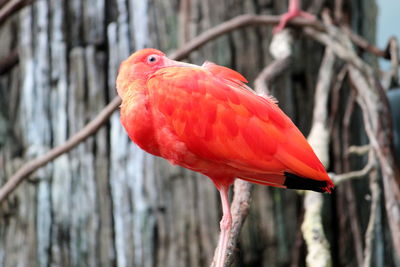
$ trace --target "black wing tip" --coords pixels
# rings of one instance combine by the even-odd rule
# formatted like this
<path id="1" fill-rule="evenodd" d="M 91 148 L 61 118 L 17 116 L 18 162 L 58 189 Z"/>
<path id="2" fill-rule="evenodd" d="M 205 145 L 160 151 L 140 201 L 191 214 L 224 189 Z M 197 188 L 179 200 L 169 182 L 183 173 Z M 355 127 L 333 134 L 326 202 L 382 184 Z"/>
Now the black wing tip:
<path id="1" fill-rule="evenodd" d="M 293 189 L 310 190 L 322 193 L 326 192 L 331 193 L 332 189 L 333 189 L 334 185 L 330 180 L 326 181 L 327 180 L 316 180 L 299 176 L 295 174 L 287 172 L 284 172 L 285 178 L 284 186 L 289 189 Z"/>

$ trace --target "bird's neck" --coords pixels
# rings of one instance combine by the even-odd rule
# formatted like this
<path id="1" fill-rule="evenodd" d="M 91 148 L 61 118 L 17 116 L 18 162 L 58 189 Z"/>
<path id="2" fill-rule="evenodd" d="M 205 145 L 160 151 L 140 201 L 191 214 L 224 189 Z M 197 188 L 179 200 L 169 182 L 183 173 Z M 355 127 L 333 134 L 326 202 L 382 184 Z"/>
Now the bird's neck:
<path id="1" fill-rule="evenodd" d="M 147 89 L 145 82 L 140 80 L 137 80 L 132 82 L 124 84 L 123 93 L 124 91 L 123 95 L 120 95 L 122 99 L 121 110 L 122 116 L 126 112 L 130 113 L 129 112 L 140 104 L 144 104 L 143 101 L 146 97 L 147 100 L 147 94 L 146 87 Z"/>
<path id="2" fill-rule="evenodd" d="M 131 87 L 126 90 L 122 98 L 121 111 L 121 121 L 132 141 L 133 141 L 143 149 L 148 152 L 154 155 L 159 156 L 158 144 L 154 132 L 151 110 L 149 110 L 149 103 L 146 84 L 137 84 L 135 85 L 130 85 Z"/>

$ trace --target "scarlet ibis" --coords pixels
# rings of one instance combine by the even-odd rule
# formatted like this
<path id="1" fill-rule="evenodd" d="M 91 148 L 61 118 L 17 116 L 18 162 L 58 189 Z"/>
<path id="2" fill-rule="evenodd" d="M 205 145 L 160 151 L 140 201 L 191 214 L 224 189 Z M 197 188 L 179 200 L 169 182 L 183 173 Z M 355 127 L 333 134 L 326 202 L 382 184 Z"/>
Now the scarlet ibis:
<path id="1" fill-rule="evenodd" d="M 238 72 L 207 61 L 201 66 L 175 61 L 168 58 L 160 51 L 148 48 L 136 52 L 122 62 L 117 79 L 117 91 L 122 99 L 121 110 L 121 122 L 132 141 L 149 153 L 166 159 L 170 162 L 208 176 L 219 190 L 222 203 L 223 216 L 220 224 L 221 232 L 216 266 L 223 266 L 232 221 L 228 196 L 228 189 L 236 177 L 250 182 L 284 188 L 313 190 L 320 192 L 329 192 L 334 187 L 323 166 L 302 134 L 271 98 L 256 95 L 244 84 L 248 81 Z"/>

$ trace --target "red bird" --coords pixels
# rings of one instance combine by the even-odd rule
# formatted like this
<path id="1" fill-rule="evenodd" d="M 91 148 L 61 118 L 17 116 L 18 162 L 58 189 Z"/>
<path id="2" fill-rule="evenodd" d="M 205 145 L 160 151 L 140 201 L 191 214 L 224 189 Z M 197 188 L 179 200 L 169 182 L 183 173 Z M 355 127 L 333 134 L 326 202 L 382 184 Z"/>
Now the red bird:
<path id="1" fill-rule="evenodd" d="M 223 217 L 220 224 L 221 232 L 216 266 L 222 266 L 225 260 L 225 254 L 232 221 L 228 197 L 228 189 L 236 177 L 250 182 L 283 188 L 312 190 L 319 192 L 330 192 L 334 185 L 328 176 L 323 166 L 302 134 L 289 118 L 279 108 L 272 98 L 264 98 L 253 93 L 245 84 L 246 80 L 241 74 L 228 68 L 207 62 L 199 66 L 168 59 L 163 52 L 153 49 L 143 49 L 133 54 L 121 64 L 117 80 L 117 90 L 122 99 L 121 110 L 121 121 L 132 141 L 149 153 L 166 159 L 170 162 L 201 173 L 209 177 L 220 192 L 223 211 Z"/>

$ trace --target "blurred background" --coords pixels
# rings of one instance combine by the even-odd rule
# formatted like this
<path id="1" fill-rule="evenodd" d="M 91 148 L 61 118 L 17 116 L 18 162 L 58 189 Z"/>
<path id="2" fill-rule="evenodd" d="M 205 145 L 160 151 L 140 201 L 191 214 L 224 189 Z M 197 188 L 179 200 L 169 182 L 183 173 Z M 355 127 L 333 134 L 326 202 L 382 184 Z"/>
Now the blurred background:
<path id="1" fill-rule="evenodd" d="M 68 153 L 64 154 L 32 175 L 0 205 L 0 266 L 151 266 L 192 267 L 209 265 L 217 243 L 221 213 L 218 192 L 209 179 L 148 155 L 130 142 L 119 121 L 119 112 L 114 112 L 110 119 L 97 133 Z M 275 0 L 34 0 L 28 1 L 0 0 L 0 185 L 4 183 L 24 163 L 63 143 L 92 119 L 116 96 L 115 81 L 120 62 L 137 49 L 152 47 L 171 53 L 202 32 L 241 14 L 279 15 L 287 11 L 287 1 Z M 304 216 L 303 195 L 290 190 L 284 190 L 256 185 L 252 193 L 251 209 L 241 234 L 233 266 L 305 266 L 307 250 L 300 228 Z M 368 176 L 340 184 L 332 195 L 324 195 L 323 218 L 324 230 L 329 242 L 333 266 L 362 266 L 366 232 L 370 215 L 371 198 Z M 271 92 L 279 100 L 279 104 L 306 136 L 310 131 L 315 88 L 325 47 L 306 36 L 298 28 L 293 30 L 293 60 L 288 70 L 270 85 Z M 238 70 L 250 81 L 250 87 L 261 70 L 273 60 L 269 50 L 272 36 L 272 26 L 251 26 L 229 32 L 191 53 L 187 60 L 198 65 L 207 60 Z M 384 50 L 391 35 L 400 35 L 398 14 L 400 3 L 396 0 L 334 0 L 310 1 L 302 0 L 302 6 L 317 15 L 325 7 L 332 10 L 339 5 L 344 15 L 341 19 L 353 31 Z M 369 266 L 400 266 L 399 255 L 395 253 L 382 194 L 377 205 L 371 262 Z M 330 171 L 338 173 L 361 169 L 367 161 L 367 156 L 345 156 L 341 131 L 346 105 L 344 100 L 339 105 L 330 144 L 331 152 Z M 360 55 L 385 79 L 386 89 L 397 88 L 398 84 L 384 73 L 390 69 L 390 62 L 359 50 Z M 368 142 L 363 126 L 361 111 L 356 107 L 349 126 L 351 144 L 362 145 Z M 350 85 L 344 84 L 340 94 L 345 100 L 350 93 Z M 10 4 L 17 3 L 17 7 L 10 13 L 2 12 Z M 343 62 L 337 62 L 337 71 L 343 66 Z"/>

